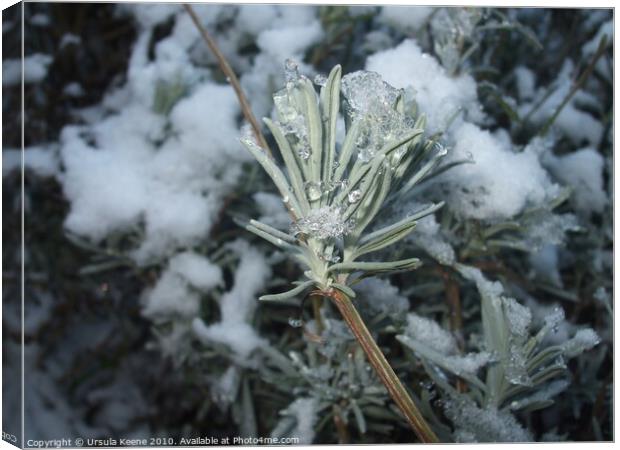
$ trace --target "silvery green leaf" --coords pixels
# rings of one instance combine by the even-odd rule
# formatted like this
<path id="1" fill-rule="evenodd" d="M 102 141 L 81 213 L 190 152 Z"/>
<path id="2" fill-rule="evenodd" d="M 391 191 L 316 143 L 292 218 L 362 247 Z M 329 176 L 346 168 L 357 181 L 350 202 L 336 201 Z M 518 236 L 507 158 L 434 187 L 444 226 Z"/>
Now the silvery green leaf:
<path id="1" fill-rule="evenodd" d="M 309 208 L 309 206 L 304 189 L 302 173 L 298 164 L 298 158 L 295 157 L 295 154 L 280 127 L 267 118 L 263 119 L 275 139 L 287 169 L 289 177 L 295 193 L 303 208 L 302 212 L 305 214 Z"/>
<path id="2" fill-rule="evenodd" d="M 414 129 L 403 134 L 400 138 L 392 140 L 382 147 L 376 154 L 373 159 L 377 159 L 383 157 L 387 157 L 389 154 L 402 146 L 409 144 L 414 138 L 422 134 L 424 130 Z M 352 185 L 353 183 L 353 179 L 361 179 L 364 175 L 369 165 L 367 162 L 357 159 L 354 164 L 350 176 Z"/>
<path id="3" fill-rule="evenodd" d="M 323 180 L 329 182 L 331 179 L 336 147 L 336 127 L 340 102 L 341 65 L 336 65 L 331 71 L 325 85 L 321 90 L 320 95 L 320 102 L 322 118 L 324 126 L 324 136 L 323 134 L 324 143 L 323 147 L 326 154 L 323 161 L 323 167 L 322 176 Z"/>
<path id="4" fill-rule="evenodd" d="M 252 219 L 251 218 L 249 224 L 255 227 L 270 234 L 279 239 L 281 239 L 293 245 L 297 245 L 297 241 L 294 236 L 290 235 L 262 222 Z"/>
<path id="5" fill-rule="evenodd" d="M 260 297 L 259 300 L 264 301 L 280 301 L 290 299 L 297 296 L 305 290 L 314 285 L 314 281 L 309 280 L 300 284 L 294 288 L 288 291 L 278 294 L 265 295 Z"/>
<path id="6" fill-rule="evenodd" d="M 360 241 L 360 245 L 353 253 L 353 257 L 356 258 L 365 254 L 379 250 L 395 243 L 407 236 L 414 230 L 417 223 L 415 220 L 410 220 L 397 227 L 386 227 L 389 228 L 387 232 L 376 235 L 374 239 L 366 240 L 363 246 Z"/>
<path id="7" fill-rule="evenodd" d="M 311 149 L 311 154 L 309 160 L 311 181 L 319 182 L 321 175 L 321 163 L 323 154 L 322 143 L 322 123 L 316 93 L 313 84 L 306 77 L 300 77 L 293 91 L 293 97 L 297 103 L 305 119 L 308 130 L 308 136 Z"/>
<path id="8" fill-rule="evenodd" d="M 344 293 L 350 298 L 354 298 L 357 296 L 356 295 L 355 291 L 348 286 L 340 283 L 332 283 L 331 286 L 338 290 L 343 292 Z"/>
<path id="9" fill-rule="evenodd" d="M 353 216 L 359 208 L 364 207 L 365 210 L 372 202 L 374 192 L 378 190 L 389 190 L 389 171 L 384 168 L 385 156 L 378 157 L 372 164 L 371 168 L 365 178 L 361 182 L 359 190 L 361 193 L 360 199 L 354 203 L 350 203 L 344 214 L 345 219 L 348 219 Z M 387 182 L 387 187 L 381 185 L 382 183 L 375 180 L 380 179 Z M 363 214 L 363 217 L 368 217 L 371 221 L 374 215 L 369 214 Z M 350 186 L 345 191 L 347 194 L 351 192 Z M 384 175 L 381 177 L 381 171 L 382 167 Z"/>
<path id="10" fill-rule="evenodd" d="M 373 187 L 373 181 L 378 172 L 385 160 L 385 156 L 381 155 L 374 159 L 371 164 L 365 164 L 356 170 L 354 165 L 354 172 L 352 172 L 347 187 L 339 193 L 335 200 L 336 205 L 344 202 L 350 192 L 359 187 L 362 192 L 362 197 L 358 203 L 362 203 L 368 190 Z"/>
<path id="11" fill-rule="evenodd" d="M 384 169 L 382 174 L 379 175 L 379 181 L 368 201 L 362 205 L 363 210 L 358 213 L 358 218 L 353 235 L 359 236 L 375 217 L 382 207 L 387 196 L 391 185 L 392 173 L 389 169 Z"/>
<path id="12" fill-rule="evenodd" d="M 350 403 L 355 417 L 357 426 L 361 434 L 365 434 L 367 430 L 366 423 L 364 416 L 356 400 L 355 399 L 351 399 Z"/>
<path id="13" fill-rule="evenodd" d="M 397 335 L 396 339 L 419 356 L 426 359 L 436 365 L 466 380 L 471 384 L 484 391 L 486 387 L 483 382 L 478 379 L 475 373 L 459 370 L 455 366 L 451 361 L 449 356 L 444 355 L 433 349 L 421 342 L 405 335 Z"/>
<path id="14" fill-rule="evenodd" d="M 254 406 L 250 389 L 248 378 L 244 377 L 242 389 L 242 414 L 243 418 L 240 422 L 240 429 L 242 436 L 249 437 L 257 435 L 257 428 L 256 417 L 254 411 Z"/>
<path id="15" fill-rule="evenodd" d="M 133 264 L 130 260 L 118 259 L 114 259 L 98 263 L 90 264 L 81 268 L 79 271 L 79 275 L 89 275 L 126 266 L 132 266 Z"/>
<path id="16" fill-rule="evenodd" d="M 423 166 L 406 182 L 401 191 L 403 194 L 409 191 L 417 184 L 424 179 L 429 172 L 433 169 L 446 154 L 445 149 L 434 154 L 428 162 Z"/>
<path id="17" fill-rule="evenodd" d="M 300 205 L 289 184 L 284 174 L 272 159 L 259 147 L 250 141 L 242 138 L 241 141 L 261 165 L 273 181 L 283 198 L 288 200 L 295 212 L 299 213 L 301 209 Z"/>
<path id="18" fill-rule="evenodd" d="M 334 180 L 338 180 L 342 179 L 356 148 L 356 143 L 360 132 L 362 128 L 366 124 L 364 120 L 357 120 L 353 122 L 346 135 L 342 146 L 340 150 L 338 161 L 338 166 L 335 171 L 334 176 Z"/>
<path id="19" fill-rule="evenodd" d="M 273 235 L 250 224 L 245 226 L 245 229 L 249 231 L 266 240 L 276 246 L 284 250 L 295 251 L 296 249 L 295 247 L 282 239 Z"/>
<path id="20" fill-rule="evenodd" d="M 420 260 L 416 258 L 409 258 L 409 259 L 387 262 L 346 262 L 334 264 L 328 268 L 328 272 L 353 272 L 357 271 L 372 272 L 387 272 L 407 270 L 411 270 L 420 266 L 421 264 Z"/>
<path id="21" fill-rule="evenodd" d="M 441 203 L 435 204 L 416 212 L 409 216 L 391 225 L 384 227 L 365 236 L 360 239 L 359 243 L 362 247 L 375 241 L 379 241 L 392 233 L 396 232 L 404 226 L 410 225 L 411 223 L 415 224 L 416 221 L 433 213 L 444 206 L 444 202 L 439 202 Z"/>

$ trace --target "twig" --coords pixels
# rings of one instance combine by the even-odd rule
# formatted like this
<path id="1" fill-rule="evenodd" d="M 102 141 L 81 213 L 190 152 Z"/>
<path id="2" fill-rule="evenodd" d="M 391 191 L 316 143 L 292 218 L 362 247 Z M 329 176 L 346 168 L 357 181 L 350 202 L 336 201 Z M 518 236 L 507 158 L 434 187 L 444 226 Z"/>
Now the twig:
<path id="1" fill-rule="evenodd" d="M 227 60 L 220 50 L 216 43 L 202 24 L 190 4 L 183 4 L 184 8 L 186 9 L 200 33 L 210 49 L 213 53 L 218 61 L 220 68 L 233 88 L 237 96 L 244 116 L 252 128 L 256 139 L 259 145 L 271 156 L 271 151 L 262 133 L 257 120 L 252 111 L 249 103 L 234 72 L 230 66 Z"/>
<path id="2" fill-rule="evenodd" d="M 591 62 L 573 85 L 571 89 L 560 105 L 556 109 L 555 113 L 550 117 L 538 133 L 538 135 L 543 136 L 548 132 L 550 128 L 566 105 L 574 95 L 583 85 L 593 70 L 598 60 L 604 53 L 607 42 L 606 36 L 604 36 L 599 43 L 599 46 Z"/>
<path id="3" fill-rule="evenodd" d="M 440 441 L 425 420 L 403 385 L 389 364 L 352 302 L 344 293 L 332 289 L 322 294 L 331 298 L 343 317 L 358 342 L 361 346 L 378 376 L 420 440 L 425 443 L 436 443 Z"/>

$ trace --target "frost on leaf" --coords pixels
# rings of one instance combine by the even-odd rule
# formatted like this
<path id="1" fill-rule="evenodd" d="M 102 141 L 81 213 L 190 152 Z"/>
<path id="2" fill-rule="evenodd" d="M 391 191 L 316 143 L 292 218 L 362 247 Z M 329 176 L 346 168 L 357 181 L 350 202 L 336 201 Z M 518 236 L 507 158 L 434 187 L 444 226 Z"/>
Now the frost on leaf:
<path id="1" fill-rule="evenodd" d="M 358 153 L 357 157 L 363 163 L 369 162 L 384 145 L 400 137 L 406 132 L 413 128 L 413 120 L 393 109 L 401 92 L 384 81 L 378 73 L 366 71 L 357 71 L 342 77 L 342 93 L 346 101 L 346 112 L 351 121 L 363 120 L 366 126 L 362 130 L 356 142 Z"/>
<path id="2" fill-rule="evenodd" d="M 342 237 L 347 234 L 352 230 L 353 226 L 352 222 L 345 220 L 340 208 L 333 206 L 326 206 L 318 209 L 311 210 L 307 216 L 297 221 L 293 227 L 294 234 L 304 234 L 317 239 L 324 240 L 332 238 L 336 239 Z"/>

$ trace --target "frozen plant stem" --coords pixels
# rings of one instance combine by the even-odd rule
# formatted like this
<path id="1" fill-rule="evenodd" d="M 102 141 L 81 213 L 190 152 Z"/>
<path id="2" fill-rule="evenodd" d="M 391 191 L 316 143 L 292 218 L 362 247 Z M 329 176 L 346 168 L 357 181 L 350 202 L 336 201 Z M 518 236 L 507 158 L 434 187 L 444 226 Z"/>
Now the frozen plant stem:
<path id="1" fill-rule="evenodd" d="M 257 120 L 252 111 L 249 103 L 234 72 L 230 66 L 227 60 L 220 50 L 216 43 L 202 24 L 191 5 L 185 3 L 184 6 L 208 46 L 215 56 L 222 71 L 233 88 L 238 98 L 243 114 L 245 118 L 251 126 L 258 144 L 270 154 L 269 147 L 262 133 Z"/>
<path id="2" fill-rule="evenodd" d="M 332 290 L 325 294 L 330 297 L 364 351 L 375 371 L 387 389 L 390 395 L 406 418 L 420 440 L 425 443 L 436 443 L 440 441 L 428 425 L 403 385 L 391 367 L 369 331 L 350 298 L 340 291 Z"/>

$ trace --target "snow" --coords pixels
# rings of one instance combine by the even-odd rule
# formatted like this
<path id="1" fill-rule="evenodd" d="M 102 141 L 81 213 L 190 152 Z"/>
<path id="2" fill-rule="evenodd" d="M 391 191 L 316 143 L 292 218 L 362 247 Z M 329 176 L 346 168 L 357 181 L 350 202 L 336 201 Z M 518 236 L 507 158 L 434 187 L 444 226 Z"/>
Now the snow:
<path id="1" fill-rule="evenodd" d="M 169 260 L 169 270 L 184 278 L 189 284 L 195 288 L 205 292 L 214 287 L 223 283 L 222 272 L 220 267 L 212 263 L 205 257 L 194 252 L 187 251 L 176 255 Z"/>
<path id="2" fill-rule="evenodd" d="M 65 33 L 62 37 L 59 44 L 59 48 L 61 49 L 69 45 L 80 45 L 81 43 L 81 37 L 71 33 Z"/>
<path id="3" fill-rule="evenodd" d="M 190 318 L 196 315 L 199 310 L 200 296 L 198 292 L 191 289 L 186 280 L 178 274 L 169 269 L 160 277 L 152 290 L 146 294 L 144 307 L 142 311 L 143 315 L 152 319 L 176 317 Z"/>
<path id="4" fill-rule="evenodd" d="M 253 199 L 259 210 L 260 214 L 259 221 L 280 230 L 288 230 L 291 226 L 291 217 L 284 206 L 281 196 L 265 192 L 257 192 L 253 194 Z"/>
<path id="5" fill-rule="evenodd" d="M 536 77 L 533 71 L 528 68 L 524 66 L 519 66 L 514 69 L 514 73 L 516 78 L 516 83 L 518 95 L 520 100 L 529 100 L 533 98 L 535 94 Z"/>
<path id="6" fill-rule="evenodd" d="M 284 417 L 278 423 L 271 433 L 271 437 L 281 437 L 286 436 L 300 439 L 296 444 L 303 445 L 309 445 L 313 442 L 315 435 L 314 427 L 318 419 L 318 403 L 317 399 L 310 397 L 303 397 L 295 400 L 284 410 L 280 412 Z"/>
<path id="7" fill-rule="evenodd" d="M 489 220 L 511 218 L 523 211 L 526 207 L 538 205 L 553 198 L 558 192 L 558 187 L 552 183 L 548 175 L 541 165 L 537 154 L 529 148 L 517 153 L 508 148 L 497 138 L 473 124 L 465 123 L 454 132 L 455 145 L 445 162 L 473 159 L 473 164 L 461 164 L 443 175 L 442 178 L 452 187 L 447 201 L 451 208 L 464 217 Z"/>
<path id="8" fill-rule="evenodd" d="M 522 117 L 529 113 L 538 102 L 542 101 L 539 107 L 531 114 L 530 119 L 533 123 L 541 126 L 555 114 L 573 87 L 574 65 L 571 60 L 566 60 L 559 72 L 555 81 L 549 86 L 539 88 L 531 103 L 524 102 L 519 105 L 518 112 Z M 593 146 L 597 146 L 602 138 L 603 128 L 602 123 L 590 114 L 577 108 L 577 103 L 581 90 L 578 90 L 568 103 L 564 106 L 556 118 L 553 126 L 566 136 L 576 145 L 581 145 L 584 141 Z M 552 93 L 547 97 L 548 89 L 552 89 Z"/>
<path id="9" fill-rule="evenodd" d="M 591 349 L 600 343 L 600 338 L 594 330 L 590 328 L 587 328 L 576 331 L 578 332 L 569 340 L 562 344 L 562 347 L 565 355 L 570 358 L 577 356 L 583 352 Z"/>
<path id="10" fill-rule="evenodd" d="M 514 299 L 503 297 L 504 308 L 506 316 L 511 332 L 516 335 L 523 337 L 527 335 L 532 318 L 532 313 L 528 308 L 520 304 Z"/>
<path id="11" fill-rule="evenodd" d="M 530 253 L 529 260 L 531 266 L 538 277 L 558 287 L 563 287 L 558 265 L 558 247 L 555 245 L 547 244 L 537 251 Z"/>
<path id="12" fill-rule="evenodd" d="M 436 59 L 422 51 L 415 40 L 407 39 L 395 48 L 376 53 L 368 57 L 366 64 L 366 70 L 377 72 L 381 75 L 384 81 L 397 88 L 413 88 L 415 100 L 421 111 L 427 115 L 427 130 L 429 134 L 445 129 L 450 119 L 459 111 L 464 111 L 469 120 L 477 121 L 482 119 L 482 114 L 477 98 L 476 83 L 470 75 L 462 75 L 455 77 L 450 77 Z"/>
<path id="13" fill-rule="evenodd" d="M 400 294 L 398 288 L 386 280 L 378 278 L 366 278 L 356 285 L 356 289 L 359 293 L 365 307 L 372 311 L 374 315 L 384 313 L 391 315 L 395 317 L 399 317 L 408 311 L 409 307 L 409 303 L 408 299 Z"/>
<path id="14" fill-rule="evenodd" d="M 59 164 L 58 157 L 54 150 L 47 146 L 33 146 L 24 148 L 24 168 L 33 172 L 37 175 L 43 177 L 49 177 L 56 176 L 59 172 Z M 21 170 L 22 160 L 22 151 L 20 150 L 7 148 L 2 150 L 2 172 L 4 177 L 16 170 Z"/>
<path id="15" fill-rule="evenodd" d="M 454 264 L 456 260 L 456 256 L 453 248 L 441 234 L 440 229 L 440 225 L 438 224 L 434 215 L 429 215 L 419 220 L 414 231 L 406 238 L 420 247 L 441 264 L 446 265 L 450 265 Z M 416 207 L 411 207 L 410 210 L 422 209 L 418 206 Z"/>
<path id="16" fill-rule="evenodd" d="M 73 97 L 80 97 L 84 95 L 85 94 L 84 90 L 80 84 L 76 82 L 71 82 L 64 86 L 63 93 L 68 96 Z"/>
<path id="17" fill-rule="evenodd" d="M 504 410 L 498 410 L 492 407 L 480 408 L 466 397 L 461 395 L 457 398 L 446 401 L 444 407 L 446 415 L 456 426 L 455 435 L 462 438 L 457 442 L 533 442 L 533 436 L 519 424 L 513 415 Z"/>
<path id="18" fill-rule="evenodd" d="M 419 6 L 414 7 L 410 6 L 383 6 L 378 17 L 379 22 L 393 26 L 403 31 L 417 31 L 426 23 L 434 8 Z"/>
<path id="19" fill-rule="evenodd" d="M 562 156 L 546 155 L 544 161 L 552 174 L 561 182 L 573 188 L 572 196 L 576 210 L 587 216 L 594 212 L 601 213 L 608 204 L 607 196 L 603 188 L 604 157 L 593 148 L 587 147 Z"/>
<path id="20" fill-rule="evenodd" d="M 227 345 L 233 352 L 239 363 L 247 363 L 247 359 L 254 350 L 268 344 L 263 338 L 259 337 L 256 331 L 248 322 L 252 319 L 257 303 L 257 294 L 264 288 L 271 273 L 270 267 L 264 256 L 246 242 L 241 240 L 237 240 L 230 244 L 229 248 L 241 258 L 236 271 L 232 289 L 224 294 L 219 301 L 221 316 L 221 322 L 208 325 L 196 316 L 192 324 L 194 333 L 205 343 L 215 342 Z"/>
<path id="21" fill-rule="evenodd" d="M 407 324 L 405 333 L 412 338 L 424 344 L 442 354 L 447 355 L 456 352 L 456 341 L 452 334 L 442 328 L 435 321 L 420 316 L 414 313 L 409 313 L 407 316 Z"/>
<path id="22" fill-rule="evenodd" d="M 23 80 L 25 84 L 30 84 L 40 82 L 47 76 L 48 68 L 53 60 L 52 56 L 39 53 L 26 56 L 23 60 Z M 4 59 L 2 65 L 2 80 L 3 86 L 10 86 L 19 85 L 22 80 L 22 59 Z"/>
<path id="23" fill-rule="evenodd" d="M 585 43 L 582 48 L 582 53 L 584 57 L 588 57 L 595 54 L 603 37 L 607 38 L 607 46 L 613 45 L 613 20 L 609 20 L 604 23 L 598 27 L 598 30 L 594 37 Z"/>
<path id="24" fill-rule="evenodd" d="M 207 235 L 218 213 L 223 197 L 239 176 L 240 166 L 232 163 L 248 159 L 236 139 L 238 132 L 236 121 L 238 105 L 230 87 L 205 83 L 175 106 L 170 115 L 170 124 L 175 133 L 165 136 L 165 119 L 137 102 L 130 104 L 117 115 L 112 115 L 90 127 L 66 126 L 61 135 L 61 154 L 66 170 L 62 180 L 65 194 L 73 206 L 64 224 L 69 230 L 97 241 L 112 232 L 130 229 L 143 220 L 145 225 L 145 239 L 133 255 L 137 262 L 143 262 L 168 254 L 179 246 L 191 244 Z M 95 136 L 95 146 L 91 145 L 83 136 L 86 132 Z M 164 143 L 158 148 L 153 145 L 153 141 L 163 139 Z"/>

